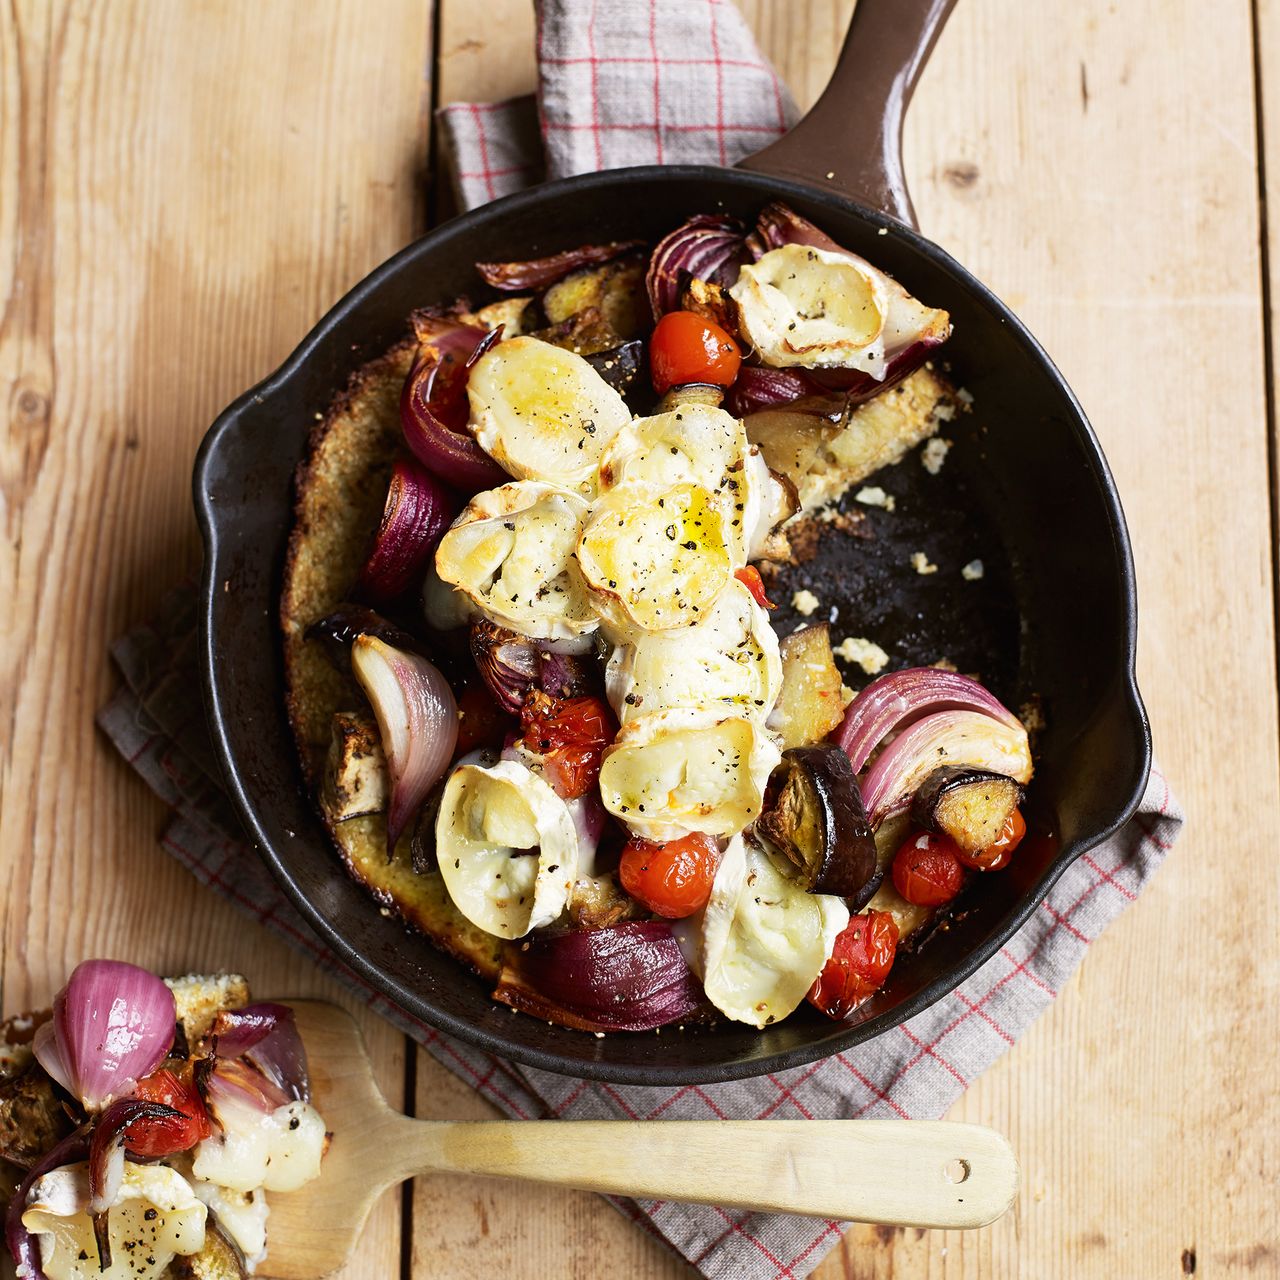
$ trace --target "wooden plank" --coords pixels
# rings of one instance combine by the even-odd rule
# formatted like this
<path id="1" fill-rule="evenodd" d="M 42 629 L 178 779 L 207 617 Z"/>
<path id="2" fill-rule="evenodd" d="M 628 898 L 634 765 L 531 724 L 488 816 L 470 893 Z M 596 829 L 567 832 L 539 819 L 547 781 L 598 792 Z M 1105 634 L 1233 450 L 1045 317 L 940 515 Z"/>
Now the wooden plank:
<path id="1" fill-rule="evenodd" d="M 1280 1254 L 1274 1201 L 1264 1172 L 1277 1166 L 1275 1130 L 1259 1126 L 1278 982 L 1270 927 L 1277 905 L 1276 879 L 1255 874 L 1269 856 L 1268 814 L 1276 812 L 1277 761 L 1249 7 L 1245 0 L 1175 7 L 1148 0 L 1118 6 L 1095 0 L 1045 15 L 1014 0 L 970 0 L 958 9 L 922 85 L 908 128 L 908 166 L 923 227 L 1016 306 L 1054 355 L 1092 415 L 1124 495 L 1137 555 L 1143 618 L 1139 669 L 1163 765 L 1197 823 L 1141 901 L 1097 944 L 1057 1005 L 953 1110 L 953 1117 L 995 1124 L 1010 1135 L 1024 1160 L 1025 1191 L 1017 1211 L 991 1229 L 969 1235 L 854 1229 L 818 1277 L 1180 1275 L 1194 1264 L 1218 1276 L 1270 1268 Z M 415 1198 L 414 1259 L 461 1276 L 602 1272 L 665 1276 L 671 1264 L 578 1198 L 476 1183 L 460 1224 L 449 1194 L 429 1186 Z M 742 0 L 742 8 L 802 104 L 824 85 L 852 0 Z M 487 82 L 530 84 L 530 58 L 504 35 L 502 47 L 451 79 L 442 97 L 488 98 Z M 453 41 L 485 43 L 495 23 L 456 0 L 446 0 L 441 15 Z M 435 1069 L 423 1072 L 419 1107 L 484 1109 Z M 1262 0 L 1270 74 L 1280 73 L 1277 0 Z M 1229 849 L 1210 844 L 1207 814 L 1231 813 Z M 1207 347 L 1200 335 L 1210 319 L 1230 337 Z"/>
<path id="2" fill-rule="evenodd" d="M 269 371 L 341 292 L 409 238 L 420 219 L 430 13 L 418 0 L 387 0 L 373 24 L 362 7 L 333 0 L 209 5 L 70 4 L 25 0 L 0 16 L 0 391 L 9 422 L 0 444 L 2 630 L 0 820 L 0 960 L 5 1011 L 47 1002 L 72 965 L 85 956 L 110 953 L 165 971 L 243 969 L 259 994 L 344 996 L 285 945 L 204 890 L 156 846 L 162 809 L 96 732 L 93 714 L 116 684 L 107 659 L 107 642 L 154 610 L 165 590 L 199 563 L 189 495 L 191 461 L 202 432 L 227 401 Z M 400 1271 L 400 1203 L 390 1199 L 376 1211 L 349 1276 L 387 1277 Z M 366 1027 L 382 1086 L 393 1099 L 403 1096 L 405 1044 L 387 1025 L 348 999 Z"/>

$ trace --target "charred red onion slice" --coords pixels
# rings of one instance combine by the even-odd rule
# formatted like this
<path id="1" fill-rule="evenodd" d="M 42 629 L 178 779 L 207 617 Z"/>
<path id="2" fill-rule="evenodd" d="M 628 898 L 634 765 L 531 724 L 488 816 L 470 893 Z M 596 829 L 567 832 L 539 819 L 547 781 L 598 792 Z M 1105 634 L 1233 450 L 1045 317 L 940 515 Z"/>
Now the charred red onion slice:
<path id="1" fill-rule="evenodd" d="M 1031 779 L 1032 765 L 1027 734 L 1022 725 L 1014 720 L 1014 726 L 982 710 L 949 710 L 932 713 L 906 727 L 885 748 L 866 772 L 861 788 L 872 827 L 906 807 L 924 779 L 940 765 L 955 764 L 990 770 L 1026 783 Z"/>
<path id="2" fill-rule="evenodd" d="M 593 245 L 585 245 L 537 259 L 501 263 L 479 262 L 475 264 L 476 270 L 488 285 L 503 291 L 547 288 L 572 272 L 587 266 L 602 264 L 643 247 L 643 241 L 634 240 Z"/>
<path id="3" fill-rule="evenodd" d="M 500 976 L 494 998 L 513 1007 L 564 1026 L 593 1031 L 648 1030 L 682 1020 L 705 1017 L 709 1008 L 699 982 L 689 969 L 668 924 L 657 922 L 627 922 L 600 929 L 533 938 L 525 948 L 511 949 Z"/>
<path id="4" fill-rule="evenodd" d="M 372 704 L 390 773 L 391 795 L 387 819 L 388 853 L 392 852 L 400 835 L 433 786 L 441 779 L 454 753 L 458 732 L 457 706 L 450 686 L 438 669 L 422 656 L 394 648 L 373 636 L 361 635 L 355 639 L 352 652 L 352 671 Z"/>
<path id="5" fill-rule="evenodd" d="M 423 647 L 417 639 L 366 605 L 344 602 L 333 612 L 310 625 L 305 632 L 306 639 L 318 641 L 322 646 L 326 656 L 335 669 L 345 674 L 351 671 L 351 649 L 357 636 L 365 634 L 374 636 L 392 647 L 413 653 L 423 653 Z"/>
<path id="6" fill-rule="evenodd" d="M 212 1069 L 204 1074 L 201 1080 L 202 1096 L 214 1118 L 224 1130 L 237 1127 L 231 1121 L 237 1111 L 260 1118 L 287 1104 L 292 1100 L 284 1090 L 239 1059 L 218 1059 Z"/>
<path id="7" fill-rule="evenodd" d="M 862 402 L 895 385 L 921 366 L 951 334 L 948 313 L 921 304 L 894 280 L 855 253 L 839 245 L 812 223 L 781 203 L 771 203 L 760 212 L 755 229 L 747 241 L 747 250 L 756 260 L 766 252 L 793 243 L 843 255 L 863 265 L 884 280 L 891 301 L 885 321 L 885 375 L 879 381 L 862 370 L 835 368 L 808 370 L 820 387 L 842 392 L 851 406 Z"/>
<path id="8" fill-rule="evenodd" d="M 276 1003 L 262 1002 L 235 1010 L 223 1010 L 216 1016 L 211 1032 L 218 1058 L 243 1058 L 292 1100 L 310 1101 L 309 1077 L 306 1051 L 291 1007 Z"/>
<path id="9" fill-rule="evenodd" d="M 703 214 L 693 217 L 662 239 L 653 250 L 646 275 L 646 285 L 655 319 L 679 307 L 680 291 L 685 274 L 703 280 L 728 285 L 736 276 L 738 267 L 748 258 L 745 248 L 745 227 L 735 219 L 724 215 Z"/>
<path id="10" fill-rule="evenodd" d="M 38 1029 L 33 1041 L 33 1053 L 49 1075 L 90 1110 L 96 1110 L 131 1090 L 136 1081 L 154 1070 L 167 1055 L 175 1035 L 176 1009 L 172 992 L 158 977 L 136 966 L 114 960 L 91 960 L 79 964 L 55 999 L 53 1017 Z"/>
<path id="11" fill-rule="evenodd" d="M 847 708 L 844 720 L 832 739 L 849 755 L 855 773 L 860 772 L 876 749 L 892 731 L 900 731 L 923 716 L 942 711 L 970 710 L 987 714 L 1012 730 L 1022 731 L 1022 724 L 979 682 L 961 674 L 934 668 L 910 668 L 883 675 L 864 688 Z"/>
<path id="12" fill-rule="evenodd" d="M 570 697 L 595 691 L 599 683 L 598 670 L 584 655 L 555 653 L 551 642 L 534 640 L 483 618 L 472 622 L 470 642 L 471 652 L 478 671 L 502 708 L 510 713 L 518 713 L 529 693 L 536 688 L 557 697 Z"/>
<path id="13" fill-rule="evenodd" d="M 135 1098 L 125 1098 L 112 1103 L 100 1116 L 94 1128 L 88 1156 L 89 1190 L 89 1212 L 94 1215 L 104 1213 L 114 1202 L 122 1184 L 126 1149 L 128 1145 L 128 1130 L 133 1123 L 145 1119 L 163 1120 L 169 1118 L 185 1119 L 184 1113 L 166 1104 Z"/>
<path id="14" fill-rule="evenodd" d="M 48 1280 L 42 1265 L 41 1249 L 37 1237 L 24 1226 L 22 1218 L 30 1190 L 40 1178 L 56 1169 L 84 1161 L 89 1157 L 90 1135 L 86 1125 L 63 1139 L 27 1172 L 9 1200 L 5 1218 L 5 1242 L 17 1269 L 17 1274 L 27 1280 Z"/>
<path id="15" fill-rule="evenodd" d="M 412 452 L 430 472 L 467 495 L 505 482 L 510 478 L 465 429 L 469 409 L 466 393 L 467 372 L 473 360 L 498 338 L 501 330 L 487 331 L 453 322 L 439 322 L 424 342 L 406 380 L 401 399 L 400 412 L 405 439 Z M 420 334 L 426 334 L 429 324 L 419 324 Z"/>
<path id="16" fill-rule="evenodd" d="M 814 391 L 812 382 L 803 374 L 793 369 L 779 369 L 755 365 L 742 365 L 735 381 L 728 393 L 725 407 L 733 416 L 741 418 L 762 410 L 791 404 Z"/>
<path id="17" fill-rule="evenodd" d="M 372 550 L 359 575 L 358 584 L 362 593 L 376 602 L 385 602 L 420 584 L 425 567 L 441 537 L 460 509 L 457 497 L 419 463 L 412 459 L 399 459 L 393 467 L 382 519 Z"/>

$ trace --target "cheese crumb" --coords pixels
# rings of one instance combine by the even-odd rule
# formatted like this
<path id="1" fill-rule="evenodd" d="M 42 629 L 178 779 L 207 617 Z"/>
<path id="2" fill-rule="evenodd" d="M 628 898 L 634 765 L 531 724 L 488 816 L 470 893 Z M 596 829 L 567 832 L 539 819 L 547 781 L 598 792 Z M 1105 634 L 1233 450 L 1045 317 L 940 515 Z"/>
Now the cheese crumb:
<path id="1" fill-rule="evenodd" d="M 889 512 L 895 509 L 895 498 L 891 495 L 887 494 L 881 486 L 863 486 L 855 495 L 856 501 L 865 505 L 880 507 Z"/>
<path id="2" fill-rule="evenodd" d="M 794 593 L 792 600 L 792 607 L 798 612 L 807 617 L 811 615 L 816 611 L 820 604 L 818 597 L 805 588 Z"/>
<path id="3" fill-rule="evenodd" d="M 848 637 L 834 650 L 834 654 L 846 662 L 857 664 L 867 675 L 874 675 L 883 670 L 888 663 L 890 657 L 880 646 L 865 638 Z"/>
<path id="4" fill-rule="evenodd" d="M 911 558 L 911 563 L 916 572 L 921 575 L 928 575 L 938 572 L 938 566 L 928 560 L 927 555 L 923 552 L 915 552 Z"/>
<path id="5" fill-rule="evenodd" d="M 961 403 L 966 406 L 971 406 L 974 402 L 974 397 L 968 389 L 962 387 L 957 390 L 956 394 Z"/>
<path id="6" fill-rule="evenodd" d="M 921 452 L 921 462 L 927 472 L 932 475 L 937 475 L 941 470 L 951 446 L 952 442 L 940 436 L 936 436 L 927 441 Z"/>
<path id="7" fill-rule="evenodd" d="M 961 572 L 963 578 L 967 581 L 976 581 L 982 579 L 985 571 L 982 559 L 975 559 L 963 566 Z"/>

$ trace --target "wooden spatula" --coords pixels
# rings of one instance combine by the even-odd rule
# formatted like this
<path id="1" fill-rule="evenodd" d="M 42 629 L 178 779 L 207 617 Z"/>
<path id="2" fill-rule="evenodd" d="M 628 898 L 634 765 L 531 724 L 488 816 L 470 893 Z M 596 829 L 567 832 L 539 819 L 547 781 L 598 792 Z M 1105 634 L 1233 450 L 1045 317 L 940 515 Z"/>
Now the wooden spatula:
<path id="1" fill-rule="evenodd" d="M 438 1171 L 509 1177 L 645 1198 L 723 1204 L 768 1211 L 919 1227 L 975 1228 L 999 1218 L 1016 1198 L 1019 1168 L 1007 1140 L 987 1127 L 960 1123 L 886 1120 L 836 1121 L 537 1121 L 452 1122 L 412 1120 L 391 1110 L 376 1086 L 359 1029 L 347 1012 L 329 1003 L 301 1000 L 292 1002 L 308 1052 L 315 1102 L 334 1137 L 319 1179 L 296 1193 L 270 1195 L 269 1255 L 261 1271 L 280 1280 L 305 1280 L 330 1274 L 349 1258 L 375 1198 L 408 1177 Z"/>

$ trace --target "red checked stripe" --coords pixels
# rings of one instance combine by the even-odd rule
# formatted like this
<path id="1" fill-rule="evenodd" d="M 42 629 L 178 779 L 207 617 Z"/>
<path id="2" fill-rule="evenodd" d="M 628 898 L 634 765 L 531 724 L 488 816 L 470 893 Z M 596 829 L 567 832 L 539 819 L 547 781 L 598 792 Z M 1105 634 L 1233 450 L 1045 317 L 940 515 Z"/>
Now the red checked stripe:
<path id="1" fill-rule="evenodd" d="M 656 31 L 657 23 L 657 0 L 649 0 L 649 38 L 653 80 L 653 108 L 655 151 L 655 162 L 660 164 L 664 162 L 662 133 L 663 129 L 660 80 L 661 64 L 658 54 Z"/>
<path id="2" fill-rule="evenodd" d="M 727 164 L 724 116 L 724 65 L 721 59 L 717 30 L 715 0 L 709 0 L 708 7 L 711 46 L 713 52 L 716 90 L 716 114 L 717 120 L 716 133 L 720 165 Z"/>

